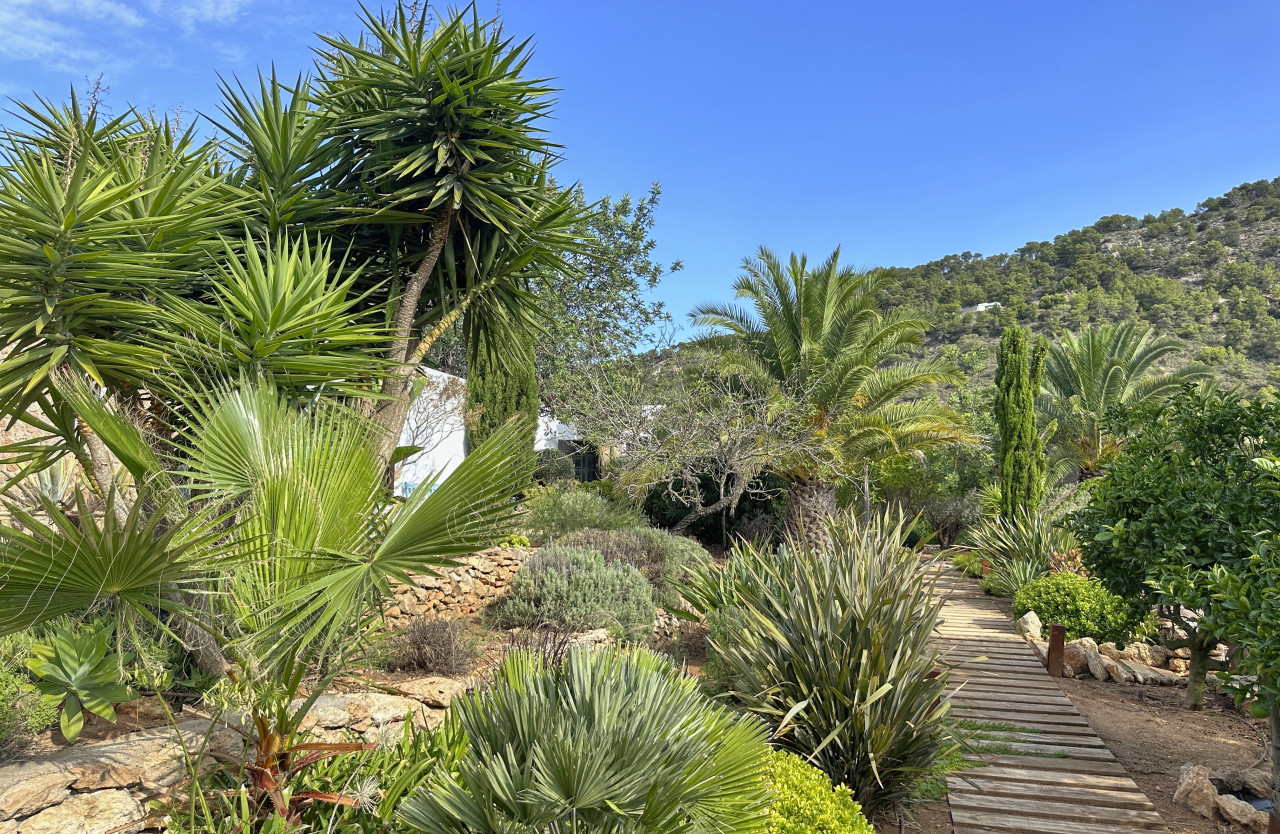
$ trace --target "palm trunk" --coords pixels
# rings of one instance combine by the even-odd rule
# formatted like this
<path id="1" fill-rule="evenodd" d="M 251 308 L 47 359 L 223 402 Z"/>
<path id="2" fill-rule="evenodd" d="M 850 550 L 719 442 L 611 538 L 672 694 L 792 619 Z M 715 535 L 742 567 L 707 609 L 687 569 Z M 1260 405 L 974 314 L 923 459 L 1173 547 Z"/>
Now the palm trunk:
<path id="1" fill-rule="evenodd" d="M 393 321 L 394 340 L 390 352 L 391 359 L 400 364 L 394 367 L 382 385 L 381 394 L 390 399 L 375 409 L 374 419 L 384 430 L 379 452 L 384 464 L 389 461 L 398 444 L 408 414 L 409 404 L 406 400 L 410 382 L 420 353 L 412 338 L 413 325 L 417 317 L 422 294 L 433 273 L 448 235 L 453 217 L 452 207 L 447 205 L 432 224 L 430 248 L 407 284 L 398 302 Z"/>
<path id="2" fill-rule="evenodd" d="M 830 548 L 831 538 L 827 523 L 836 515 L 836 497 L 834 484 L 814 478 L 792 480 L 787 483 L 786 504 L 788 533 L 814 549 L 823 550 Z"/>

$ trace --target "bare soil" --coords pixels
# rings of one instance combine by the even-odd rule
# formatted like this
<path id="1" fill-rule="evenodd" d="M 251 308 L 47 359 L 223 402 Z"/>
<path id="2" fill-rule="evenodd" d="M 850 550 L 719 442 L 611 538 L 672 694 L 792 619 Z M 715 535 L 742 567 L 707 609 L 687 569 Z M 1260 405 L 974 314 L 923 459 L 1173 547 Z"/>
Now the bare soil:
<path id="1" fill-rule="evenodd" d="M 1230 699 L 1210 687 L 1203 712 L 1188 711 L 1183 705 L 1186 688 L 1125 685 L 1088 679 L 1059 679 L 1061 688 L 1156 807 L 1174 834 L 1219 834 L 1219 827 L 1172 800 L 1181 766 L 1189 762 L 1213 768 L 1239 769 L 1260 766 L 1265 768 L 1266 723 L 1245 716 L 1235 709 Z"/>

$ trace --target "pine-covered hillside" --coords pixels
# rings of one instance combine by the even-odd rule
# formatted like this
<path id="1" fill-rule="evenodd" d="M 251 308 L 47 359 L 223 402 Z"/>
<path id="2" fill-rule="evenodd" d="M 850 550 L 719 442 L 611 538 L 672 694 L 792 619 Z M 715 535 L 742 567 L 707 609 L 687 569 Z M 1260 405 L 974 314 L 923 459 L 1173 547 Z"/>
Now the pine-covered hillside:
<path id="1" fill-rule="evenodd" d="M 1004 326 L 1018 321 L 1050 335 L 1092 323 L 1136 319 L 1187 341 L 1187 357 L 1216 366 L 1225 382 L 1241 382 L 1251 389 L 1280 384 L 1280 178 L 1242 184 L 1222 196 L 1203 201 L 1191 214 L 1177 208 L 1141 218 L 1112 214 L 1087 227 L 1060 235 L 1051 242 L 1030 242 L 1013 253 L 986 257 L 967 252 L 911 268 L 895 268 L 898 282 L 887 303 L 920 308 L 934 323 L 928 347 L 972 343 L 974 336 L 989 347 Z M 1001 305 L 980 312 L 963 310 L 991 302 Z"/>

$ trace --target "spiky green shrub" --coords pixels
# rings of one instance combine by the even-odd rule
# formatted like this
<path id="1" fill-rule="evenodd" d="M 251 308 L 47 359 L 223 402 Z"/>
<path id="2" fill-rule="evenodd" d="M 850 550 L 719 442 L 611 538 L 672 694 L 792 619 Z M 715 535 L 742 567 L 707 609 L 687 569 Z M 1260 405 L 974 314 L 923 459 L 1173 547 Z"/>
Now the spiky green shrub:
<path id="1" fill-rule="evenodd" d="M 1011 518 L 998 517 L 987 519 L 970 529 L 969 536 L 971 545 L 980 558 L 987 558 L 990 568 L 983 587 L 991 593 L 1006 596 L 1014 595 L 1025 583 L 1049 575 L 1053 554 L 1066 554 L 1077 549 L 1076 539 L 1071 532 L 1057 525 L 1051 516 L 1045 513 L 1020 511 Z"/>
<path id="2" fill-rule="evenodd" d="M 936 758 L 947 750 L 945 687 L 948 679 L 929 640 L 940 614 L 929 570 L 936 565 L 905 546 L 902 518 L 880 517 L 863 526 L 847 513 L 830 525 L 831 547 L 818 550 L 792 538 L 775 554 L 744 545 L 735 550 L 725 573 L 712 568 L 695 571 L 685 599 L 715 624 L 710 641 L 723 668 L 729 692 L 744 708 L 770 722 L 780 735 L 778 743 L 822 768 L 834 783 L 847 785 L 868 814 L 909 796 L 914 782 L 928 773 Z"/>
<path id="3" fill-rule="evenodd" d="M 1071 640 L 1083 637 L 1092 637 L 1103 642 L 1125 642 L 1134 630 L 1143 631 L 1143 624 L 1135 622 L 1130 608 L 1124 599 L 1108 591 L 1097 580 L 1066 572 L 1054 573 L 1026 584 L 1013 596 L 1013 611 L 1019 617 L 1034 610 L 1044 624 L 1063 624 L 1066 628 L 1066 639 Z"/>
<path id="4" fill-rule="evenodd" d="M 559 545 L 587 548 L 601 553 L 608 562 L 632 565 L 639 570 L 652 585 L 656 604 L 669 607 L 679 604 L 679 594 L 675 584 L 681 580 L 689 566 L 709 561 L 709 553 L 693 539 L 673 535 L 666 531 L 649 527 L 636 527 L 622 530 L 587 529 L 574 532 L 555 541 Z"/>
<path id="5" fill-rule="evenodd" d="M 769 795 L 763 775 L 767 753 L 763 724 L 712 702 L 700 693 L 695 680 L 677 671 L 669 661 L 648 650 L 572 650 L 561 665 L 548 665 L 540 655 L 518 651 L 509 653 L 488 688 L 456 698 L 451 706 L 471 745 L 454 772 L 439 771 L 403 804 L 398 817 L 407 827 L 432 834 L 507 834 L 511 832 L 559 832 L 581 834 L 622 834 L 626 832 L 681 832 L 685 834 L 753 833 L 765 831 Z"/>
<path id="6" fill-rule="evenodd" d="M 860 806 L 854 801 L 850 790 L 844 786 L 834 787 L 825 773 L 807 763 L 796 755 L 783 751 L 772 751 L 769 756 L 766 771 L 774 796 L 769 808 L 768 834 L 874 834 L 874 830 L 862 813 Z"/>
<path id="7" fill-rule="evenodd" d="M 499 628 L 526 628 L 550 625 L 564 630 L 579 631 L 607 627 L 626 638 L 641 639 L 652 631 L 655 609 L 650 584 L 634 566 L 610 563 L 598 551 L 560 545 L 549 545 L 530 558 L 512 578 L 509 595 L 491 609 L 491 620 Z"/>
<path id="8" fill-rule="evenodd" d="M 612 530 L 643 526 L 645 521 L 638 511 L 624 502 L 606 497 L 594 491 L 573 486 L 551 486 L 529 490 L 526 501 L 527 513 L 522 519 L 532 541 L 539 544 L 578 530 L 590 528 Z"/>

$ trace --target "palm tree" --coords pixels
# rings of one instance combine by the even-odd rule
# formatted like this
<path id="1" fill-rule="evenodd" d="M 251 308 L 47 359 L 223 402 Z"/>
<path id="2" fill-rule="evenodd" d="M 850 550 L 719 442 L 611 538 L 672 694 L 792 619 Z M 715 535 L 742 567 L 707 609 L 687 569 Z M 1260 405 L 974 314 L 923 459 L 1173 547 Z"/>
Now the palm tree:
<path id="1" fill-rule="evenodd" d="M 44 495 L 38 513 L 14 507 L 12 523 L 0 525 L 0 636 L 91 606 L 118 619 L 117 633 L 126 634 L 137 620 L 147 621 L 186 645 L 205 669 L 217 669 L 240 695 L 249 699 L 256 735 L 255 782 L 279 787 L 276 776 L 288 771 L 302 717 L 377 624 L 392 582 L 454 564 L 451 558 L 480 550 L 497 539 L 515 512 L 514 495 L 526 485 L 534 451 L 517 440 L 525 428 L 513 422 L 495 433 L 443 481 L 423 483 L 402 503 L 387 496 L 377 449 L 380 427 L 347 405 L 321 398 L 300 406 L 268 382 L 254 379 L 191 393 L 163 437 L 146 431 L 79 378 L 63 374 L 54 381 L 63 399 L 107 446 L 125 470 L 113 481 L 132 480 L 132 494 L 110 490 L 105 513 L 93 513 L 83 493 L 77 491 L 74 511 Z M 305 675 L 321 676 L 303 704 L 293 703 Z M 257 795 L 263 809 L 284 807 L 267 796 Z"/>
<path id="2" fill-rule="evenodd" d="M 793 403 L 807 432 L 826 440 L 823 453 L 778 461 L 773 470 L 787 481 L 788 524 L 816 546 L 825 545 L 825 522 L 836 510 L 834 478 L 862 469 L 875 461 L 894 454 L 967 441 L 968 431 L 959 415 L 932 399 L 907 399 L 931 383 L 959 381 L 961 374 L 949 364 L 934 360 L 902 360 L 906 350 L 919 344 L 927 322 L 901 310 L 882 312 L 877 297 L 892 279 L 887 271 L 863 272 L 839 265 L 839 249 L 812 270 L 803 255 L 792 254 L 787 265 L 763 246 L 754 258 L 744 259 L 743 274 L 735 284 L 736 297 L 750 300 L 752 309 L 731 305 L 702 305 L 692 313 L 695 323 L 712 328 L 743 361 L 744 369 L 767 376 Z"/>
<path id="3" fill-rule="evenodd" d="M 1127 321 L 1116 324 L 1106 324 L 1083 330 L 1079 335 L 1067 334 L 1051 346 L 1046 361 L 1042 392 L 1037 402 L 1045 426 L 1053 426 L 1049 440 L 1052 447 L 1052 468 L 1073 473 L 1078 482 L 1101 475 L 1106 461 L 1120 449 L 1124 439 L 1105 430 L 1105 419 L 1108 411 L 1166 397 L 1188 382 L 1212 378 L 1212 370 L 1194 363 L 1169 372 L 1160 369 L 1161 362 L 1181 352 L 1181 344 L 1174 338 L 1157 335 L 1151 327 Z"/>

